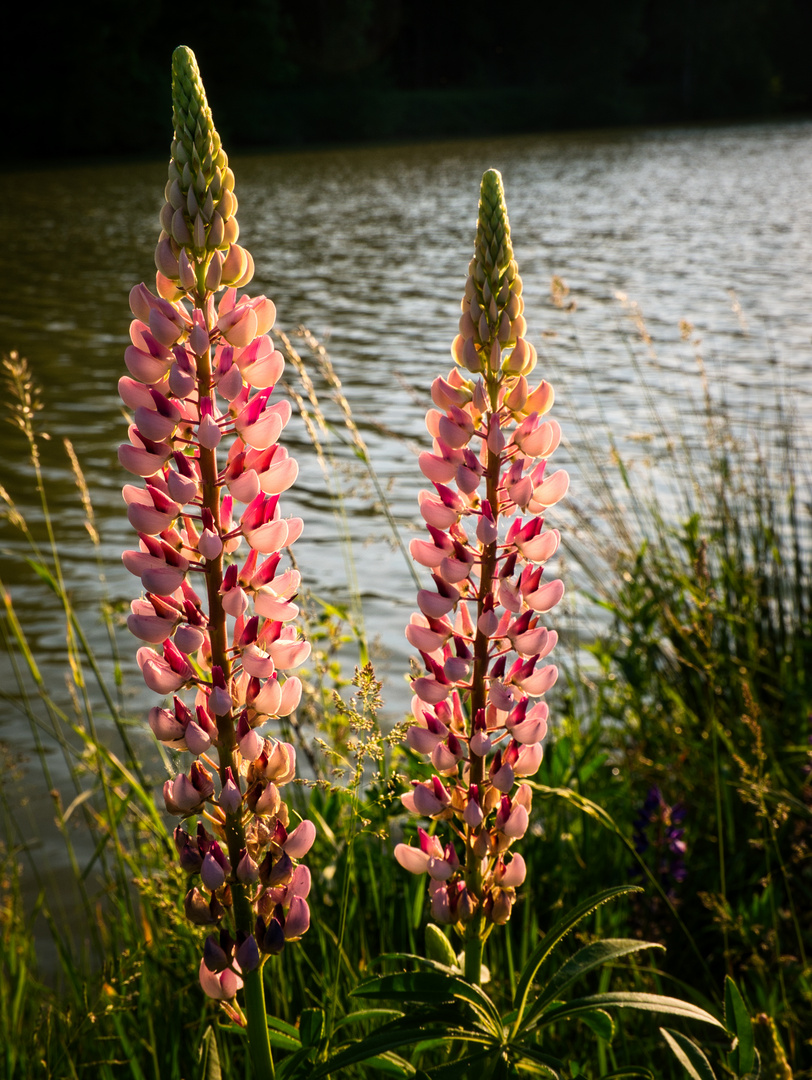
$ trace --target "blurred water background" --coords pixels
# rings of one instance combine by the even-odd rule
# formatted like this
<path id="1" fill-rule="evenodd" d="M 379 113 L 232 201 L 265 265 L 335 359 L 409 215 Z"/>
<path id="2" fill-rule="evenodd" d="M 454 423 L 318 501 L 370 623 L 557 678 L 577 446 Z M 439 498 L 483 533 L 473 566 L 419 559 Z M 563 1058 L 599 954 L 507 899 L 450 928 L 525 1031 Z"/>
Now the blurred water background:
<path id="1" fill-rule="evenodd" d="M 258 272 L 251 289 L 274 298 L 280 327 L 290 333 L 303 323 L 326 345 L 406 542 L 421 526 L 415 495 L 424 484 L 415 458 L 429 444 L 423 423 L 432 379 L 447 372 L 474 235 L 479 179 L 488 166 L 502 170 L 530 334 L 542 357 L 537 372 L 552 381 L 567 443 L 556 455 L 573 475 L 570 504 L 549 517 L 556 524 L 592 513 L 587 492 L 599 464 L 617 477 L 606 433 L 641 484 L 671 439 L 683 440 L 699 479 L 708 454 L 702 376 L 695 355 L 700 351 L 716 408 L 724 411 L 747 452 L 778 450 L 789 417 L 809 439 L 812 395 L 812 122 L 752 126 L 623 130 L 234 158 L 242 242 L 253 252 Z M 0 174 L 0 223 L 5 249 L 0 313 L 0 348 L 27 356 L 43 389 L 44 423 L 51 437 L 42 452 L 69 586 L 92 639 L 106 648 L 106 634 L 97 615 L 100 579 L 61 439 L 70 438 L 85 470 L 99 522 L 107 591 L 123 612 L 139 584 L 121 567 L 120 552 L 134 543 L 119 490 L 126 479 L 115 457 L 127 430 L 116 392 L 129 328 L 128 291 L 138 281 L 154 282 L 153 255 L 166 166 L 155 161 Z M 337 440 L 334 444 L 373 660 L 384 683 L 385 721 L 396 722 L 408 706 L 408 647 L 402 630 L 414 606 L 414 587 L 369 484 L 353 465 L 352 450 Z M 331 501 L 302 423 L 294 418 L 284 437 L 301 466 L 299 482 L 285 497 L 284 512 L 305 518 L 305 532 L 295 549 L 307 588 L 323 599 L 342 604 L 348 596 L 346 553 Z M 0 523 L 0 576 L 10 591 L 51 686 L 64 684 L 63 634 L 58 602 L 21 558 L 23 542 L 5 520 Z M 36 495 L 20 433 L 0 425 L 0 481 L 34 524 L 39 520 Z M 133 716 L 143 718 L 150 703 L 134 664 L 136 642 L 121 633 L 125 693 Z M 31 751 L 29 728 L 8 702 L 0 711 L 0 738 L 16 755 Z M 590 607 L 575 602 L 557 621 L 572 641 L 587 640 L 598 624 Z M 551 302 L 551 279 L 558 274 L 570 289 L 562 309 Z M 579 584 L 578 563 L 564 555 L 560 564 L 570 587 Z M 133 729 L 148 755 L 154 752 L 146 723 Z M 0 679 L 9 689 L 9 658 L 0 656 Z M 593 448 L 607 451 L 596 464 Z"/>

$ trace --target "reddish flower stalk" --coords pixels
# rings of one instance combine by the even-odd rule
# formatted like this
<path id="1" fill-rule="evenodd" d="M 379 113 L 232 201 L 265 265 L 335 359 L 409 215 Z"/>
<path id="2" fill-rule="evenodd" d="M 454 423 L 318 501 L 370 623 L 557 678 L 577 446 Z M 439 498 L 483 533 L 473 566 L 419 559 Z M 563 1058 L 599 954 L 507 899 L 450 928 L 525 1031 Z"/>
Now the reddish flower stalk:
<path id="1" fill-rule="evenodd" d="M 185 910 L 192 923 L 222 930 L 207 940 L 199 977 L 205 993 L 228 1004 L 245 982 L 251 1032 L 249 977 L 261 1001 L 260 964 L 308 930 L 309 871 L 297 862 L 311 846 L 316 831 L 309 821 L 294 826 L 279 789 L 295 777 L 295 749 L 260 733 L 267 719 L 291 714 L 300 700 L 301 682 L 289 672 L 305 661 L 311 648 L 292 626 L 300 575 L 293 568 L 280 572 L 281 552 L 300 536 L 302 520 L 280 516 L 280 494 L 294 483 L 299 468 L 278 440 L 292 412 L 287 401 L 270 402 L 285 363 L 269 336 L 276 310 L 268 298 L 236 295 L 254 274 L 252 257 L 238 243 L 234 178 L 215 130 L 193 54 L 182 46 L 173 56 L 174 139 L 156 257 L 157 294 L 140 284 L 129 295 L 134 318 L 120 393 L 135 419 L 119 455 L 122 466 L 146 482 L 123 487 L 130 522 L 139 534 L 139 549 L 124 553 L 124 565 L 141 580 L 145 593 L 131 604 L 128 628 L 144 642 L 137 659 L 148 687 L 173 702 L 150 710 L 150 727 L 161 742 L 195 757 L 190 769 L 164 784 L 166 810 L 183 818 L 202 816 L 195 829 L 176 828 L 175 840 L 182 867 L 201 879 L 187 893 Z M 232 1016 L 244 1023 L 239 1006 L 226 1004 Z M 244 562 L 234 561 L 245 541 L 249 550 Z"/>
<path id="2" fill-rule="evenodd" d="M 482 179 L 475 255 L 470 264 L 457 339 L 451 349 L 457 366 L 431 386 L 435 409 L 426 416 L 434 447 L 420 456 L 420 468 L 435 490 L 420 492 L 420 507 L 430 539 L 411 541 L 412 558 L 432 571 L 433 588 L 418 592 L 419 613 L 413 615 L 405 635 L 422 657 L 427 672 L 412 683 L 414 724 L 406 736 L 411 748 L 430 755 L 436 775 L 401 798 L 405 807 L 417 815 L 448 823 L 451 838 L 447 843 L 419 828 L 419 846 L 397 845 L 394 855 L 406 870 L 429 873 L 432 915 L 438 922 L 455 925 L 466 942 L 466 979 L 479 983 L 482 945 L 493 924 L 506 923 L 526 869 L 523 858 L 508 851 L 528 828 L 532 789 L 520 779 L 534 774 L 540 765 L 549 709 L 541 697 L 556 681 L 557 668 L 545 662 L 558 637 L 543 624 L 543 616 L 559 602 L 564 590 L 561 580 L 542 580 L 543 565 L 559 548 L 559 532 L 543 529 L 543 513 L 565 495 L 569 481 L 565 471 L 547 473 L 547 460 L 561 439 L 557 421 L 541 419 L 553 403 L 553 390 L 545 380 L 532 390 L 526 381 L 538 361 L 535 349 L 525 339 L 521 279 L 514 259 L 500 173 L 490 169 Z M 462 858 L 454 844 L 462 842 Z"/>

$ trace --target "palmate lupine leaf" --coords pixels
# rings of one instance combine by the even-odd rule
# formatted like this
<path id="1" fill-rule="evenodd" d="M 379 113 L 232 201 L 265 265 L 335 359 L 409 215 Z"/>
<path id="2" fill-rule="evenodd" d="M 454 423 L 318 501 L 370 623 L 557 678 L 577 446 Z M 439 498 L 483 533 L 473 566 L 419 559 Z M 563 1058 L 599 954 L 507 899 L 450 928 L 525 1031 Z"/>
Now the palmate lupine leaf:
<path id="1" fill-rule="evenodd" d="M 440 1038 L 449 1042 L 456 1041 L 480 1043 L 492 1052 L 497 1046 L 492 1035 L 479 1030 L 458 1027 L 448 1020 L 428 1012 L 415 1012 L 412 1016 L 399 1019 L 376 1030 L 360 1040 L 356 1040 L 308 1072 L 308 1080 L 320 1080 L 324 1077 L 340 1075 L 340 1070 L 349 1066 L 374 1059 L 380 1055 L 402 1047 L 419 1044 L 433 1038 Z"/>
<path id="2" fill-rule="evenodd" d="M 433 962 L 431 971 L 397 973 L 376 978 L 362 984 L 352 992 L 353 996 L 382 998 L 391 1000 L 424 1004 L 441 1004 L 453 1001 L 463 1002 L 475 1011 L 487 1030 L 500 1040 L 502 1033 L 502 1019 L 496 1007 L 484 991 L 455 974 L 442 969 L 442 965 Z M 408 958 L 420 960 L 419 956 Z"/>
<path id="3" fill-rule="evenodd" d="M 655 1080 L 654 1074 L 648 1069 L 637 1066 L 631 1066 L 618 1069 L 604 1075 L 600 1080 L 620 1080 L 620 1078 L 627 1078 L 636 1077 L 645 1080 Z"/>
<path id="4" fill-rule="evenodd" d="M 640 886 L 617 886 L 603 891 L 584 901 L 552 927 L 530 956 L 519 979 L 514 996 L 515 1017 L 513 1035 L 519 1031 L 527 1004 L 530 988 L 540 968 L 563 938 L 568 934 L 586 917 L 603 904 L 619 896 L 641 891 Z"/>
<path id="5" fill-rule="evenodd" d="M 565 1018 L 569 1018 L 595 1009 L 618 1008 L 633 1008 L 638 1010 L 663 1013 L 703 1022 L 724 1030 L 720 1021 L 704 1010 L 688 1002 L 667 996 L 638 992 L 618 991 L 598 994 L 576 999 L 552 1008 L 543 1014 L 529 1027 L 538 1028 L 543 1027 Z"/>
<path id="6" fill-rule="evenodd" d="M 545 986 L 543 991 L 526 1014 L 523 1026 L 530 1026 L 554 1000 L 561 997 L 562 992 L 580 977 L 597 968 L 635 952 L 650 948 L 665 949 L 662 945 L 630 939 L 605 939 L 585 946 L 563 964 Z"/>
<path id="7" fill-rule="evenodd" d="M 660 1028 L 660 1031 L 673 1053 L 693 1080 L 717 1080 L 706 1056 L 700 1048 L 688 1038 L 680 1033 L 669 1029 Z"/>

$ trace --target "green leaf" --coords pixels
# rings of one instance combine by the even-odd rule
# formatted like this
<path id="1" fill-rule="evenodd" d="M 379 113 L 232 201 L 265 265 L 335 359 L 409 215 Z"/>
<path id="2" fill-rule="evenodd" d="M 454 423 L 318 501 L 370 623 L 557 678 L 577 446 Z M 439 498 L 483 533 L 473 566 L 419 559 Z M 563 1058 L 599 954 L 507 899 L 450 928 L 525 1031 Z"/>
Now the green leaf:
<path id="1" fill-rule="evenodd" d="M 466 1073 L 459 1071 L 464 1067 L 485 1066 L 489 1061 L 493 1051 L 476 1051 L 476 1052 L 448 1063 L 425 1069 L 425 1075 L 432 1080 L 460 1080 L 460 1076 L 471 1075 L 476 1075 L 476 1073 Z M 482 1075 L 482 1068 L 478 1073 Z"/>
<path id="2" fill-rule="evenodd" d="M 272 1047 L 283 1049 L 293 1052 L 302 1050 L 302 1045 L 297 1028 L 275 1017 L 270 1016 L 266 1018 L 269 1031 L 269 1040 Z"/>
<path id="3" fill-rule="evenodd" d="M 706 1056 L 700 1048 L 688 1038 L 680 1033 L 669 1029 L 660 1028 L 660 1031 L 674 1054 L 693 1080 L 717 1080 Z"/>
<path id="4" fill-rule="evenodd" d="M 309 1073 L 308 1080 L 315 1080 L 335 1074 L 341 1069 L 373 1058 L 402 1046 L 413 1045 L 432 1037 L 441 1038 L 450 1043 L 455 1040 L 476 1042 L 492 1047 L 494 1043 L 493 1037 L 477 1030 L 455 1027 L 439 1018 L 429 1019 L 422 1014 L 393 1021 L 343 1048 Z"/>
<path id="5" fill-rule="evenodd" d="M 544 1075 L 558 1077 L 559 1073 L 564 1067 L 564 1063 L 559 1059 L 544 1053 L 534 1044 L 528 1041 L 521 1040 L 507 1044 L 514 1055 L 520 1054 L 522 1058 L 531 1061 L 546 1071 Z"/>
<path id="6" fill-rule="evenodd" d="M 603 904 L 619 896 L 641 891 L 639 886 L 618 886 L 603 891 L 584 901 L 570 912 L 566 917 L 555 924 L 531 954 L 522 972 L 515 992 L 513 1004 L 516 1011 L 514 1034 L 518 1031 L 525 1008 L 530 987 L 539 969 L 558 944 L 577 924 Z"/>
<path id="7" fill-rule="evenodd" d="M 320 1009 L 311 1008 L 303 1010 L 300 1018 L 299 1029 L 301 1044 L 306 1047 L 316 1047 L 324 1036 L 324 1012 Z"/>
<path id="8" fill-rule="evenodd" d="M 726 1030 L 737 1038 L 737 1044 L 732 1053 L 731 1064 L 738 1075 L 744 1075 L 753 1071 L 755 1060 L 754 1037 L 752 1023 L 748 1010 L 734 981 L 729 975 L 725 977 L 725 1010 L 724 1015 Z"/>
<path id="9" fill-rule="evenodd" d="M 655 1075 L 649 1070 L 645 1068 L 636 1066 L 631 1066 L 618 1069 L 604 1075 L 600 1080 L 614 1080 L 614 1078 L 637 1077 L 646 1080 L 656 1080 Z"/>
<path id="10" fill-rule="evenodd" d="M 550 1002 L 561 996 L 562 991 L 585 974 L 610 962 L 635 952 L 650 948 L 664 948 L 660 945 L 633 939 L 605 939 L 585 946 L 565 962 L 552 978 L 545 985 L 543 991 L 526 1015 L 525 1024 L 531 1024 L 544 1010 Z"/>
<path id="11" fill-rule="evenodd" d="M 371 1008 L 356 1011 L 345 1016 L 335 1023 L 333 1031 L 337 1031 L 343 1026 L 354 1023 L 360 1023 L 369 1020 L 375 1020 L 392 1019 L 402 1017 L 403 1013 L 399 1010 L 394 1009 L 376 1008 Z"/>
<path id="12" fill-rule="evenodd" d="M 438 962 L 451 969 L 458 968 L 456 955 L 447 937 L 439 927 L 433 924 L 427 924 L 425 932 L 425 941 L 427 958 Z"/>
<path id="13" fill-rule="evenodd" d="M 578 1015 L 596 1008 L 633 1008 L 638 1010 L 665 1013 L 710 1024 L 723 1030 L 723 1025 L 714 1017 L 702 1009 L 688 1002 L 666 996 L 635 992 L 619 991 L 598 994 L 574 1000 L 551 1009 L 540 1017 L 535 1026 L 545 1026 L 561 1019 Z"/>
<path id="14" fill-rule="evenodd" d="M 303 1080 L 308 1077 L 313 1067 L 311 1058 L 312 1054 L 311 1048 L 307 1047 L 301 1049 L 296 1053 L 289 1056 L 275 1066 L 275 1074 L 276 1080 Z"/>
<path id="15" fill-rule="evenodd" d="M 414 1001 L 424 1004 L 441 1004 L 455 1000 L 464 1002 L 474 1010 L 486 1026 L 497 1038 L 501 1038 L 502 1024 L 500 1014 L 491 1000 L 480 988 L 455 975 L 449 974 L 442 970 L 418 972 L 405 972 L 373 978 L 352 990 L 352 996 L 380 998 L 403 1001 Z"/>
<path id="16" fill-rule="evenodd" d="M 580 1019 L 596 1034 L 607 1042 L 611 1041 L 614 1035 L 615 1028 L 613 1019 L 609 1014 L 602 1010 L 597 1010 L 593 1013 L 585 1013 L 581 1015 Z"/>
<path id="17" fill-rule="evenodd" d="M 213 1026 L 209 1025 L 206 1030 L 201 1041 L 199 1060 L 202 1066 L 200 1075 L 202 1080 L 221 1080 L 221 1068 L 215 1032 Z"/>
<path id="18" fill-rule="evenodd" d="M 403 1077 L 414 1077 L 416 1074 L 416 1068 L 403 1058 L 396 1054 L 388 1052 L 379 1055 L 369 1060 L 369 1064 L 388 1075 Z"/>

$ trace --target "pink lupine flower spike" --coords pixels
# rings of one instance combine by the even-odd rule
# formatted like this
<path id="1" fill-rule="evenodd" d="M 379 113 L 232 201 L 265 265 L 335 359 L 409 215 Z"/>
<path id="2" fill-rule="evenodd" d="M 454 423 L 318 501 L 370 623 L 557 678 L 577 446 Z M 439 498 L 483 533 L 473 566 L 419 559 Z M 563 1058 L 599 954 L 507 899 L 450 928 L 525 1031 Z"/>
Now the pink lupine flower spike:
<path id="1" fill-rule="evenodd" d="M 564 470 L 548 471 L 548 460 L 561 438 L 557 422 L 543 418 L 553 404 L 553 390 L 544 380 L 532 389 L 527 381 L 537 363 L 537 353 L 525 337 L 521 280 L 513 253 L 500 173 L 490 169 L 482 179 L 475 255 L 470 264 L 459 327 L 451 352 L 457 366 L 431 386 L 435 408 L 426 416 L 433 449 L 420 455 L 420 468 L 433 487 L 418 497 L 429 538 L 412 540 L 412 558 L 431 571 L 433 587 L 422 590 L 405 636 L 421 655 L 427 673 L 413 680 L 412 725 L 406 740 L 415 751 L 429 754 L 436 774 L 401 797 L 405 808 L 419 816 L 452 823 L 452 841 L 446 845 L 419 829 L 420 847 L 398 844 L 394 854 L 405 870 L 429 875 L 432 916 L 439 922 L 454 925 L 465 941 L 465 978 L 479 983 L 483 941 L 494 924 L 506 923 L 526 871 L 523 858 L 510 850 L 528 829 L 532 790 L 522 779 L 538 771 L 549 710 L 542 697 L 556 681 L 557 668 L 544 662 L 558 639 L 544 617 L 563 597 L 563 582 L 547 576 L 545 565 L 560 545 L 557 529 L 544 529 L 543 513 L 566 495 L 569 480 Z M 453 839 L 464 837 L 464 856 L 458 856 Z"/>

